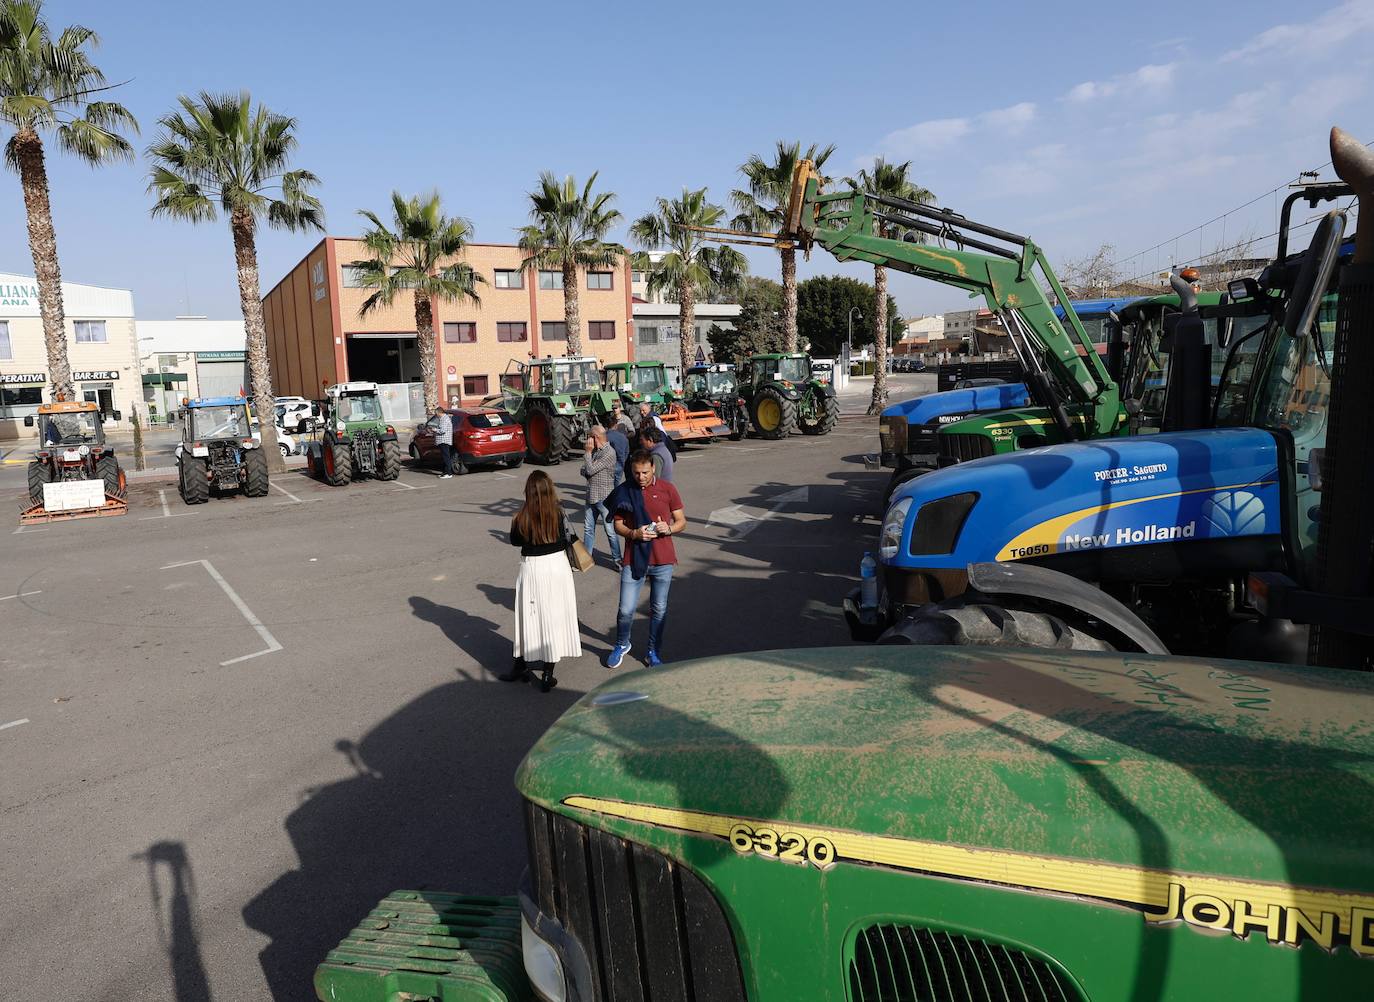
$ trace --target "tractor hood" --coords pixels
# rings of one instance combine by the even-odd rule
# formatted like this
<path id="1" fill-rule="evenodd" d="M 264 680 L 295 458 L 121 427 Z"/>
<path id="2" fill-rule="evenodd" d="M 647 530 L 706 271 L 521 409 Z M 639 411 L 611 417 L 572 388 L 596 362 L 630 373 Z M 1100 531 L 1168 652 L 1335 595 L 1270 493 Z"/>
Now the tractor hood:
<path id="1" fill-rule="evenodd" d="M 935 421 L 941 416 L 979 411 L 993 411 L 1027 406 L 1029 399 L 1025 384 L 1015 383 L 972 387 L 964 389 L 942 391 L 912 398 L 891 405 L 882 411 L 882 417 L 904 417 L 909 424 L 924 424 Z"/>
<path id="2" fill-rule="evenodd" d="M 705 872 L 731 858 L 730 829 L 740 823 L 833 840 L 837 860 L 1166 908 L 1173 880 L 1184 890 L 1258 902 L 1264 885 L 1335 889 L 1362 895 L 1304 899 L 1308 911 L 1337 911 L 1374 906 L 1374 677 L 1356 672 L 1136 655 L 869 646 L 760 653 L 702 660 L 622 675 L 582 698 L 535 744 L 516 776 L 523 797 L 582 822 L 639 841 L 675 840 Z"/>

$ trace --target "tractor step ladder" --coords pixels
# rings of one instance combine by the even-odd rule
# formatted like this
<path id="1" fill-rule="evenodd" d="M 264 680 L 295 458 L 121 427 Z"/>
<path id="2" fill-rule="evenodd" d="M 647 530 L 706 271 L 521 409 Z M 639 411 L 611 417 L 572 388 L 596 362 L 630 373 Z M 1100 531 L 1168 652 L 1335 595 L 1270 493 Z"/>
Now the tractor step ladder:
<path id="1" fill-rule="evenodd" d="M 444 1002 L 533 1002 L 534 996 L 523 967 L 520 910 L 515 897 L 486 897 L 426 891 L 395 891 L 380 902 L 315 971 L 314 984 L 318 998 L 330 1002 L 391 1002 L 400 998 Z"/>

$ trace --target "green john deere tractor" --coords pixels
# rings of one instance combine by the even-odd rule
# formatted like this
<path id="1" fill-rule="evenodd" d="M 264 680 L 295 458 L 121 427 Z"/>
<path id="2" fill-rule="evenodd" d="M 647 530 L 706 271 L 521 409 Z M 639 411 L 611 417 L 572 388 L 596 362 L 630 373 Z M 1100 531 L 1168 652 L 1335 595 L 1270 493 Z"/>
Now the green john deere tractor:
<path id="1" fill-rule="evenodd" d="M 353 479 L 367 476 L 386 481 L 397 480 L 401 467 L 401 449 L 394 426 L 384 419 L 378 385 L 372 382 L 353 381 L 333 385 L 326 389 L 326 410 L 322 436 L 312 439 L 306 446 L 307 470 L 332 486 L 345 485 Z"/>
<path id="2" fill-rule="evenodd" d="M 504 406 L 524 428 L 530 461 L 546 465 L 555 465 L 581 445 L 593 422 L 609 422 L 612 407 L 621 401 L 617 392 L 603 390 L 599 362 L 595 357 L 555 358 L 551 356 L 529 362 L 511 361 L 501 379 L 501 396 L 490 401 Z"/>
<path id="3" fill-rule="evenodd" d="M 839 414 L 838 402 L 832 386 L 813 377 L 810 357 L 803 353 L 770 353 L 751 356 L 744 380 L 739 385 L 740 396 L 745 400 L 756 434 L 765 439 L 782 439 L 796 431 L 809 435 L 826 435 L 837 425 Z"/>

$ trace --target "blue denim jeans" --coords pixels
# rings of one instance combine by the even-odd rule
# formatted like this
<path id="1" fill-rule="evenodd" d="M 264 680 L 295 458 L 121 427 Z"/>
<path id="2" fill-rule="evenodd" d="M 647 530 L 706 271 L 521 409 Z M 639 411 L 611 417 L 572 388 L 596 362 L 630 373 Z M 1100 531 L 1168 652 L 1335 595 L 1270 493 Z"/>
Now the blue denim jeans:
<path id="1" fill-rule="evenodd" d="M 587 505 L 584 514 L 584 530 L 583 543 L 589 553 L 594 555 L 595 532 L 598 521 L 602 523 L 607 534 L 609 552 L 613 561 L 619 562 L 621 558 L 621 542 L 614 529 L 610 514 L 603 501 Z"/>
<path id="2" fill-rule="evenodd" d="M 645 578 L 635 580 L 632 575 L 632 567 L 626 566 L 621 568 L 619 607 L 617 617 L 617 645 L 628 648 L 630 644 L 631 630 L 635 611 L 645 580 L 650 583 L 650 611 L 649 650 L 660 651 L 666 619 L 669 593 L 671 584 L 673 564 L 648 566 Z"/>

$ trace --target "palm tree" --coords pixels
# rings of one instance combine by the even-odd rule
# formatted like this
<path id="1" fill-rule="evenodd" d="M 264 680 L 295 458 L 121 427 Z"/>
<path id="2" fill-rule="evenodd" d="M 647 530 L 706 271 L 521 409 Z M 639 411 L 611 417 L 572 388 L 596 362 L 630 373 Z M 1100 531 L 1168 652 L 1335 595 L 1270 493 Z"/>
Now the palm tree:
<path id="1" fill-rule="evenodd" d="M 263 447 L 274 472 L 285 468 L 277 447 L 273 419 L 275 405 L 262 308 L 255 235 L 260 222 L 289 231 L 323 230 L 323 206 L 308 190 L 320 181 L 306 170 L 286 170 L 297 147 L 296 120 L 273 112 L 261 104 L 254 109 L 247 91 L 236 95 L 201 92 L 197 99 L 179 96 L 180 109 L 160 118 L 162 133 L 146 153 L 152 164 L 148 193 L 155 197 L 152 215 L 198 222 L 213 221 L 221 210 L 228 218 L 233 241 L 254 409 L 260 420 Z"/>
<path id="2" fill-rule="evenodd" d="M 577 269 L 613 267 L 625 253 L 620 245 L 606 242 L 607 233 L 621 218 L 620 212 L 610 207 L 616 196 L 611 193 L 592 194 L 597 175 L 594 171 L 580 191 L 573 176 L 569 175 L 560 182 L 550 171 L 543 171 L 540 176 L 539 190 L 530 193 L 532 223 L 519 229 L 519 247 L 526 255 L 521 269 L 558 269 L 562 273 L 568 356 L 582 355 L 580 308 Z"/>
<path id="3" fill-rule="evenodd" d="M 5 160 L 20 176 L 27 218 L 28 237 L 34 265 L 52 394 L 72 399 L 74 393 L 67 344 L 59 262 L 50 203 L 43 134 L 52 133 L 59 148 L 95 166 L 132 156 L 132 145 L 115 130 L 123 128 L 138 132 L 135 117 L 119 103 L 90 99 L 111 88 L 86 51 L 99 43 L 92 30 L 75 24 L 62 30 L 55 41 L 42 14 L 42 0 L 0 0 L 0 123 L 15 129 L 5 146 Z"/>
<path id="4" fill-rule="evenodd" d="M 377 290 L 363 302 L 358 312 L 364 316 L 380 306 L 390 306 L 401 290 L 412 290 L 426 413 L 432 413 L 441 401 L 436 360 L 433 301 L 481 303 L 474 286 L 484 280 L 469 264 L 451 262 L 464 250 L 472 234 L 472 223 L 460 217 L 445 217 L 438 192 L 407 199 L 394 190 L 391 198 L 394 229 L 390 229 L 372 212 L 360 209 L 360 214 L 372 225 L 362 238 L 373 258 L 354 264 L 361 286 Z"/>
<path id="5" fill-rule="evenodd" d="M 651 265 L 647 255 L 641 252 L 635 256 L 635 266 L 650 273 L 648 285 L 651 294 L 667 289 L 674 291 L 680 307 L 680 348 L 681 372 L 685 374 L 695 357 L 695 297 L 714 288 L 731 289 L 738 285 L 747 270 L 747 263 L 742 254 L 728 246 L 713 246 L 691 227 L 717 226 L 726 212 L 723 208 L 708 201 L 705 188 L 694 190 L 684 188 L 681 197 L 674 199 L 657 198 L 655 211 L 644 215 L 632 224 L 630 232 L 634 240 L 651 250 L 667 246 L 668 252 L 655 264 Z"/>
<path id="6" fill-rule="evenodd" d="M 802 155 L 799 142 L 790 145 L 778 140 L 772 161 L 766 161 L 758 155 L 751 155 L 739 169 L 748 184 L 747 190 L 736 190 L 731 193 L 731 200 L 738 213 L 731 222 L 732 227 L 750 232 L 777 232 L 783 224 L 795 166 L 800 159 L 811 160 L 818 171 L 835 149 L 832 144 L 820 149 L 814 143 Z M 783 322 L 787 352 L 797 351 L 797 314 L 796 253 L 793 247 L 780 247 L 783 294 Z"/>
<path id="7" fill-rule="evenodd" d="M 856 178 L 847 178 L 846 182 L 852 187 L 881 196 L 898 198 L 927 205 L 935 200 L 935 195 L 929 190 L 914 183 L 909 176 L 911 163 L 890 164 L 881 156 L 876 158 L 872 170 L 861 169 Z M 887 406 L 888 312 L 888 298 L 885 266 L 874 264 L 875 305 L 873 311 L 875 338 L 875 368 L 873 389 L 868 414 L 880 413 Z M 879 223 L 879 236 L 892 237 L 896 231 L 889 223 Z M 919 242 L 923 242 L 923 234 L 911 230 L 908 236 Z"/>

